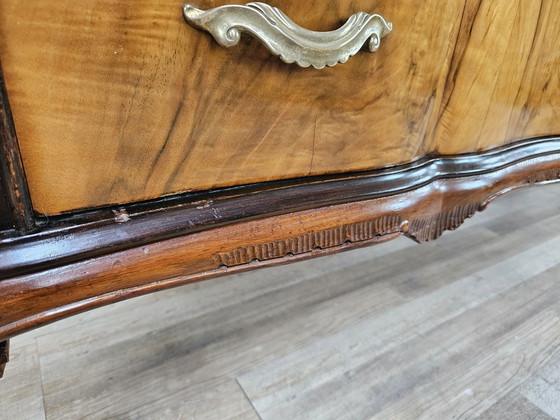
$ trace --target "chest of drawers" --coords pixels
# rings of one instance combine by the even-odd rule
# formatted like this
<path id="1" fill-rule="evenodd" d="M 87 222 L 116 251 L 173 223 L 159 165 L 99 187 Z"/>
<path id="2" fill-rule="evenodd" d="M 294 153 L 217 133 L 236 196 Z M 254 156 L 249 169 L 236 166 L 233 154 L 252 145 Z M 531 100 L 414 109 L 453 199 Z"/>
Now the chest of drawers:
<path id="1" fill-rule="evenodd" d="M 0 3 L 0 58 L 2 62 L 0 224 L 0 341 L 59 318 L 136 295 L 220 275 L 326 254 L 406 235 L 420 242 L 436 239 L 445 230 L 453 229 L 501 194 L 524 185 L 558 180 L 560 175 L 560 22 L 560 3 L 554 1 L 508 0 L 399 1 L 267 2 L 283 12 L 261 4 L 233 7 L 235 1 L 201 1 L 186 8 L 174 1 L 27 2 L 7 0 Z M 331 31 L 357 12 L 380 14 L 392 27 L 375 26 L 361 13 L 337 32 L 327 34 L 305 30 Z M 308 69 L 284 62 L 274 55 L 306 65 L 325 56 L 330 58 Z M 215 31 L 222 30 L 230 49 L 219 45 Z M 215 19 L 216 12 L 235 23 L 230 27 Z M 352 50 L 356 41 L 377 52 Z"/>

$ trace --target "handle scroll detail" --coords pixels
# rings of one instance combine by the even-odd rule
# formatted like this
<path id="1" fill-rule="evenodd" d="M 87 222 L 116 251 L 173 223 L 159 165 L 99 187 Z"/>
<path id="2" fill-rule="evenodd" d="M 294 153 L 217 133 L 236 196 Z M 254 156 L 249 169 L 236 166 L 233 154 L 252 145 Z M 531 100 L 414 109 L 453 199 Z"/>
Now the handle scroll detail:
<path id="1" fill-rule="evenodd" d="M 336 30 L 328 32 L 317 32 L 308 30 L 296 24 L 280 10 L 265 3 L 255 2 L 244 5 L 227 5 L 208 10 L 201 10 L 188 3 L 183 6 L 183 13 L 186 20 L 191 25 L 209 32 L 221 46 L 230 47 L 238 43 L 242 33 L 247 33 L 258 39 L 271 53 L 278 56 L 286 63 L 296 63 L 302 67 L 312 66 L 319 69 L 345 62 L 359 51 L 367 41 L 369 51 L 376 52 L 380 46 L 381 40 L 392 31 L 392 24 L 379 15 L 360 12 L 352 15 L 344 25 Z"/>

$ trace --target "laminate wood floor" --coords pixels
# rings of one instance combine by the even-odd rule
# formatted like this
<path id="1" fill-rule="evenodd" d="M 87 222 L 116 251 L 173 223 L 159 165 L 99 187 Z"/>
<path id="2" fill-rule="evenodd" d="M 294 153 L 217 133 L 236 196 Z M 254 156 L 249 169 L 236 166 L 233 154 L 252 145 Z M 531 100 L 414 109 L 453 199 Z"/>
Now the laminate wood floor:
<path id="1" fill-rule="evenodd" d="M 560 419 L 560 184 L 517 191 L 499 200 L 453 233 L 448 233 L 436 242 L 420 245 L 404 238 L 376 246 L 304 262 L 216 279 L 122 302 L 65 320 L 12 339 L 11 361 L 0 384 L 0 419 L 152 418 L 157 419 L 442 419 Z"/>

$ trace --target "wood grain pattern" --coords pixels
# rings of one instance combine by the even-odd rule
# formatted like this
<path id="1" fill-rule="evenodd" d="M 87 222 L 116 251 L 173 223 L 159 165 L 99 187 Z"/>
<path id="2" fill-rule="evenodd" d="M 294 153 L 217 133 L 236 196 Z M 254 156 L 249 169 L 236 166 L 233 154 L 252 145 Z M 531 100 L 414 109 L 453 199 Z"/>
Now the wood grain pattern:
<path id="1" fill-rule="evenodd" d="M 376 55 L 361 54 L 350 64 L 322 71 L 302 70 L 278 62 L 256 41 L 247 39 L 236 49 L 224 50 L 207 36 L 183 23 L 179 5 L 169 0 L 134 2 L 26 2 L 7 0 L 0 5 L 0 58 L 4 63 L 18 131 L 36 211 L 49 214 L 80 208 L 140 200 L 173 193 L 284 178 L 376 168 L 408 162 L 430 153 L 453 154 L 481 150 L 527 137 L 558 134 L 560 47 L 560 25 L 556 18 L 560 7 L 555 0 L 523 0 L 426 2 L 379 0 L 374 9 L 394 22 L 396 28 Z M 306 27 L 323 30 L 338 26 L 341 19 L 358 10 L 370 10 L 370 1 L 274 3 Z M 217 7 L 218 1 L 198 1 L 201 8 Z"/>
<path id="2" fill-rule="evenodd" d="M 518 391 L 513 391 L 495 404 L 491 408 L 484 412 L 484 418 L 488 420 L 499 420 L 505 418 L 512 420 L 522 420 L 526 419 L 539 420 L 553 420 L 554 418 L 547 414 L 521 395 L 520 395 Z"/>
<path id="3" fill-rule="evenodd" d="M 480 154 L 425 158 L 412 164 L 376 171 L 271 182 L 207 192 L 194 193 L 67 216 L 40 218 L 36 222 L 42 228 L 34 233 L 0 241 L 0 279 L 41 270 L 114 252 L 233 223 L 310 209 L 319 211 L 322 207 L 374 198 L 390 196 L 414 190 L 420 195 L 423 191 L 418 189 L 444 178 L 458 178 L 468 186 L 475 175 L 492 173 L 497 169 L 525 162 L 537 172 L 533 175 L 527 172 L 527 182 L 540 182 L 544 179 L 555 179 L 556 166 L 534 164 L 541 158 L 550 164 L 560 155 L 560 138 L 546 138 L 516 143 Z M 516 179 L 502 180 L 515 186 Z M 413 231 L 419 235 L 421 230 L 419 226 Z M 472 187 L 481 187 L 479 182 Z"/>
<path id="4" fill-rule="evenodd" d="M 35 209 L 40 213 L 51 214 L 74 209 L 152 198 L 172 193 L 292 177 L 383 167 L 410 161 L 426 154 L 422 146 L 434 103 L 440 102 L 464 1 L 430 2 L 379 0 L 373 5 L 369 0 L 288 2 L 270 1 L 308 29 L 330 30 L 359 9 L 383 14 L 395 23 L 395 29 L 377 54 L 360 54 L 346 65 L 321 71 L 301 69 L 281 63 L 255 40 L 245 39 L 238 48 L 227 50 L 218 46 L 208 35 L 187 25 L 181 15 L 181 3 L 169 0 L 71 2 L 67 1 L 23 2 L 19 0 L 2 0 L 0 7 L 0 50 Z M 204 9 L 236 1 L 200 0 L 196 4 Z"/>
<path id="5" fill-rule="evenodd" d="M 14 419 L 19 419 L 46 420 L 43 400 L 40 396 L 42 390 L 42 386 L 39 361 L 39 357 L 35 340 L 23 337 L 15 346 L 11 342 L 12 362 L 7 367 L 4 373 L 4 376 L 0 382 L 0 388 L 2 391 L 2 398 L 0 398 L 0 411 L 4 417 L 8 416 Z M 14 413 L 11 417 L 9 413 Z"/>
<path id="6" fill-rule="evenodd" d="M 485 208 L 488 203 L 500 195 L 515 188 L 537 183 L 558 181 L 560 177 L 559 153 L 549 153 L 538 157 L 517 161 L 493 171 L 478 172 L 471 166 L 472 175 L 452 178 L 437 178 L 428 184 L 412 190 L 392 195 L 349 203 L 326 206 L 318 213 L 315 209 L 303 210 L 217 226 L 170 239 L 146 244 L 130 244 L 128 249 L 74 262 L 61 260 L 49 268 L 33 267 L 27 274 L 11 275 L 0 282 L 0 295 L 3 301 L 0 310 L 0 339 L 5 339 L 22 332 L 75 313 L 134 296 L 194 281 L 271 265 L 286 263 L 391 239 L 401 234 L 423 241 L 436 238 L 446 229 L 454 229 L 476 210 Z M 273 249 L 272 255 L 258 254 L 266 259 L 246 262 L 243 258 L 231 260 L 242 264 L 225 267 L 223 259 L 241 250 L 254 250 Z M 354 236 L 355 242 L 346 240 L 342 243 L 332 234 L 344 224 L 356 226 L 345 228 L 367 234 Z M 307 244 L 302 253 L 290 255 L 290 250 L 277 244 L 297 243 L 298 238 L 307 238 Z M 369 229 L 363 230 L 364 226 L 386 226 L 388 230 Z M 386 221 L 399 221 L 398 231 Z M 5 249 L 9 253 L 14 248 L 8 243 Z M 309 241 L 310 238 L 320 238 L 318 242 Z M 275 251 L 282 248 L 285 254 Z M 325 249 L 320 247 L 322 239 Z"/>
<path id="7" fill-rule="evenodd" d="M 28 3 L 10 0 L 0 4 L 0 57 L 6 65 L 25 168 L 29 172 L 34 209 L 40 213 L 57 213 L 82 207 L 144 199 L 184 191 L 182 195 L 79 213 L 33 218 L 5 90 L 1 86 L 2 179 L 6 182 L 13 223 L 0 223 L 0 228 L 14 226 L 27 235 L 0 237 L 0 340 L 77 312 L 163 288 L 260 267 L 281 264 L 384 241 L 405 235 L 420 242 L 436 239 L 446 230 L 454 229 L 500 195 L 517 187 L 560 180 L 560 140 L 552 136 L 512 143 L 516 133 L 523 137 L 550 134 L 557 125 L 557 91 L 557 50 L 545 70 L 535 70 L 558 40 L 547 37 L 558 25 L 546 17 L 556 12 L 553 2 L 528 5 L 522 0 L 501 6 L 499 2 L 411 2 L 406 5 L 380 0 L 380 11 L 405 28 L 391 39 L 404 46 L 373 57 L 361 53 L 352 66 L 339 66 L 324 73 L 289 67 L 269 57 L 259 44 L 247 40 L 235 52 L 215 48 L 208 60 L 213 41 L 173 17 L 170 1 L 111 3 L 105 0 L 79 7 L 74 3 Z M 324 18 L 331 5 L 311 2 L 285 9 L 308 13 L 309 24 L 335 25 L 333 18 Z M 472 68 L 490 58 L 492 47 L 506 52 L 488 67 Z M 341 14 L 366 3 L 339 3 Z M 480 151 L 474 154 L 424 156 L 428 153 Z M 504 35 L 497 29 L 513 18 L 516 23 Z M 188 191 L 230 185 L 234 187 L 198 192 Z M 526 64 L 521 74 L 510 58 Z M 506 142 L 506 147 L 479 151 Z M 533 34 L 531 43 L 519 33 Z M 178 51 L 194 52 L 186 59 Z M 495 105 L 504 97 L 503 109 Z"/>
<path id="8" fill-rule="evenodd" d="M 443 105 L 439 111 L 439 117 L 434 119 L 433 136 L 426 140 L 431 143 L 430 150 L 445 154 L 463 152 L 467 144 L 473 150 L 490 148 L 508 141 L 558 132 L 560 113 L 560 23 L 557 17 L 560 13 L 560 3 L 555 0 L 516 0 L 512 1 L 477 0 L 467 2 L 455 53 L 446 85 Z"/>
<path id="9" fill-rule="evenodd" d="M 529 380 L 525 382 L 519 390 L 520 395 L 524 397 L 536 407 L 545 412 L 554 418 L 560 417 L 560 402 L 558 386 L 558 382 L 560 370 L 558 360 L 554 360 L 541 367 L 537 373 Z M 554 309 L 558 313 L 558 305 Z"/>
<path id="10" fill-rule="evenodd" d="M 500 199 L 456 232 L 419 247 L 403 238 L 374 247 L 198 283 L 101 308 L 13 338 L 11 360 L 1 384 L 0 412 L 9 419 L 137 418 L 178 419 L 277 418 L 292 407 L 293 419 L 349 420 L 358 418 L 433 419 L 549 420 L 558 416 L 560 365 L 557 317 L 560 299 L 558 254 L 553 247 L 560 236 L 560 184 L 523 190 Z M 242 394 L 254 390 L 259 379 L 275 383 L 266 396 L 279 404 L 267 406 L 264 398 L 250 400 Z M 285 401 L 280 398 L 290 383 L 297 387 L 305 381 L 304 391 Z M 285 389 L 276 379 L 285 379 Z"/>

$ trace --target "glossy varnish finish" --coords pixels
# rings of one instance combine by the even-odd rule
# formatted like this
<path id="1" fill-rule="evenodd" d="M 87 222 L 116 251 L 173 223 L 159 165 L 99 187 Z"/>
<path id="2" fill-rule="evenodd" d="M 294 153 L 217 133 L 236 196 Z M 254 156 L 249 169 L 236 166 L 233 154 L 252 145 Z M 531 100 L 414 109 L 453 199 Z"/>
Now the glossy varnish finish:
<path id="1" fill-rule="evenodd" d="M 130 240 L 126 249 L 117 252 L 110 248 L 101 249 L 102 255 L 72 261 L 68 258 L 27 267 L 27 271 L 19 275 L 15 271 L 0 283 L 1 306 L 0 311 L 0 340 L 66 316 L 112 302 L 170 287 L 231 273 L 290 262 L 381 242 L 405 235 L 422 242 L 438 238 L 446 230 L 455 229 L 465 220 L 500 195 L 515 188 L 537 183 L 558 181 L 560 177 L 560 153 L 551 151 L 540 156 L 522 158 L 509 163 L 496 164 L 497 169 L 479 172 L 471 165 L 472 176 L 466 169 L 464 176 L 438 177 L 423 186 L 394 195 L 386 192 L 383 197 L 329 206 L 323 202 L 321 212 L 314 209 L 295 211 L 280 215 L 257 218 L 239 215 L 234 223 L 220 224 L 220 209 L 228 209 L 227 203 L 199 202 L 200 211 L 206 209 L 215 216 L 217 226 L 170 239 L 152 238 L 153 243 L 140 243 Z M 13 255 L 25 258 L 28 252 L 46 253 L 51 250 L 55 253 L 69 247 L 63 243 L 75 235 L 86 244 L 90 238 L 61 228 L 56 236 L 45 242 L 29 243 Z M 4 255 L 9 257 L 14 241 L 4 243 Z M 130 219 L 123 212 L 118 222 L 126 225 Z M 88 227 L 94 236 L 97 226 Z M 125 231 L 115 230 L 115 235 Z M 150 221 L 157 224 L 156 217 Z"/>
<path id="2" fill-rule="evenodd" d="M 170 1 L 24 2 L 20 0 L 7 0 L 0 2 L 1 55 L 35 210 L 48 214 L 78 208 L 144 199 L 181 191 L 308 175 L 375 168 L 409 161 L 424 155 L 423 142 L 433 107 L 440 102 L 464 2 L 370 1 L 346 1 L 272 2 L 304 27 L 321 31 L 336 28 L 346 18 L 359 10 L 380 13 L 395 23 L 395 29 L 376 54 L 360 53 L 346 64 L 321 71 L 283 64 L 256 41 L 246 38 L 239 46 L 228 50 L 218 46 L 209 35 L 187 25 L 181 15 L 181 2 Z M 202 9 L 235 1 L 197 1 Z"/>
<path id="3" fill-rule="evenodd" d="M 168 0 L 79 3 L 5 1 L 0 5 L 1 57 L 4 63 L 19 136 L 36 211 L 49 214 L 86 207 L 140 200 L 177 192 L 308 175 L 368 169 L 408 162 L 429 153 L 454 154 L 491 148 L 517 139 L 558 133 L 559 44 L 558 1 L 498 0 L 405 2 L 381 1 L 296 2 L 275 4 L 306 28 L 323 30 L 335 28 L 349 15 L 359 10 L 379 12 L 395 23 L 395 29 L 375 56 L 363 52 L 346 65 L 324 70 L 301 69 L 281 63 L 254 40 L 247 39 L 231 50 L 222 49 L 206 34 L 187 26 L 181 16 L 180 5 Z M 198 1 L 200 7 L 209 8 L 234 1 Z"/>
<path id="4" fill-rule="evenodd" d="M 143 418 L 244 420 L 275 419 L 438 419 L 480 418 L 486 420 L 551 420 L 559 417 L 559 401 L 560 289 L 557 282 L 560 275 L 560 184 L 517 192 L 497 201 L 459 230 L 421 247 L 400 239 L 371 248 L 205 282 L 120 303 L 12 339 L 11 361 L 1 382 L 0 413 L 7 419 Z"/>
<path id="5" fill-rule="evenodd" d="M 427 138 L 431 145 L 427 148 L 444 154 L 464 152 L 465 148 L 487 149 L 511 140 L 560 132 L 560 2 L 553 0 L 468 0 L 466 6 L 455 52 L 446 84 L 443 106 L 439 107 L 439 115 L 435 120 L 434 135 Z"/>
<path id="6" fill-rule="evenodd" d="M 35 221 L 41 228 L 32 234 L 6 239 L 0 250 L 0 279 L 50 268 L 66 263 L 85 259 L 117 251 L 244 221 L 311 209 L 320 212 L 323 207 L 369 199 L 391 196 L 410 191 L 420 195 L 427 193 L 424 186 L 438 183 L 441 179 L 458 178 L 468 188 L 480 189 L 486 187 L 475 176 L 490 174 L 501 168 L 525 162 L 536 174 L 527 181 L 536 182 L 550 171 L 550 176 L 542 179 L 554 179 L 554 161 L 560 153 L 560 138 L 521 142 L 484 153 L 441 158 L 427 158 L 409 165 L 364 173 L 299 179 L 294 181 L 280 181 L 179 196 L 67 216 L 42 218 Z M 376 233 L 387 232 L 387 226 L 392 226 L 391 231 L 400 230 L 399 221 L 391 217 L 372 222 Z M 354 237 L 354 227 L 339 226 L 340 231 L 334 236 Z M 442 195 L 449 209 L 456 205 L 452 196 Z M 423 240 L 422 229 L 412 229 L 419 240 Z M 518 179 L 503 179 L 516 187 Z M 440 223 L 439 230 L 449 228 L 445 223 Z M 439 188 L 432 186 L 430 192 L 437 193 Z M 315 248 L 307 243 L 307 251 Z M 473 186 L 468 186 L 473 180 L 478 183 Z M 301 238 L 312 238 L 307 233 Z M 434 207 L 434 213 L 442 209 Z M 346 220 L 342 219 L 340 224 L 346 224 Z"/>
<path id="7" fill-rule="evenodd" d="M 558 2 L 528 0 L 395 2 L 390 0 L 325 3 L 320 1 L 276 4 L 303 26 L 320 30 L 336 28 L 344 18 L 359 10 L 380 12 L 395 23 L 395 29 L 375 56 L 363 52 L 345 65 L 320 71 L 301 69 L 278 62 L 258 42 L 247 39 L 231 50 L 221 48 L 206 34 L 195 30 L 184 23 L 179 5 L 167 0 L 152 2 L 98 2 L 94 4 L 8 0 L 1 3 L 1 57 L 4 63 L 17 127 L 36 211 L 46 213 L 151 198 L 170 193 L 298 176 L 376 168 L 410 161 L 429 153 L 453 154 L 484 149 L 522 138 L 558 133 L 559 44 Z M 208 8 L 233 1 L 199 1 L 199 7 Z"/>
<path id="8" fill-rule="evenodd" d="M 498 196 L 519 186 L 560 180 L 560 138 L 552 136 L 525 140 L 487 151 L 457 156 L 425 156 L 427 152 L 461 153 L 511 141 L 515 137 L 556 132 L 557 53 L 546 34 L 556 30 L 555 21 L 543 17 L 555 13 L 554 3 L 542 2 L 537 13 L 533 5 L 521 1 L 498 8 L 500 2 L 411 2 L 407 7 L 389 0 L 379 2 L 380 12 L 405 29 L 392 38 L 401 47 L 371 56 L 360 54 L 348 64 L 322 73 L 284 65 L 250 40 L 231 52 L 216 47 L 206 34 L 185 32 L 188 27 L 168 13 L 168 2 L 102 2 L 78 10 L 74 3 L 27 3 L 11 0 L 0 3 L 2 37 L 0 52 L 6 66 L 19 142 L 13 129 L 6 96 L 2 89 L 0 140 L 4 205 L 0 214 L 11 216 L 0 228 L 16 227 L 0 236 L 0 341 L 62 317 L 115 301 L 172 286 L 269 265 L 280 264 L 389 240 L 404 234 L 420 242 L 436 239 L 446 230 L 454 229 Z M 495 45 L 482 35 L 487 32 L 500 45 L 502 33 L 491 26 L 515 17 L 514 30 L 505 34 L 531 51 L 517 60 L 526 63 L 522 76 L 505 54 L 499 65 L 486 50 Z M 48 213 L 150 197 L 183 190 L 260 181 L 256 183 L 56 216 L 32 215 L 23 166 L 28 174 L 36 213 Z M 324 17 L 325 5 L 313 2 L 285 8 L 287 14 L 305 8 L 310 24 L 337 25 Z M 533 28 L 533 42 L 517 37 L 517 30 Z M 386 169 L 356 171 L 410 161 L 414 162 Z M 104 56 L 115 35 L 122 44 Z M 474 113 L 480 117 L 466 125 L 456 123 Z M 488 86 L 494 86 L 494 99 L 488 100 Z M 505 96 L 504 113 L 495 105 Z M 26 54 L 13 46 L 31 45 Z M 264 180 L 305 175 L 269 183 Z M 177 53 L 189 47 L 188 59 Z M 17 143 L 22 144 L 23 167 Z M 68 40 L 66 48 L 54 48 Z"/>

